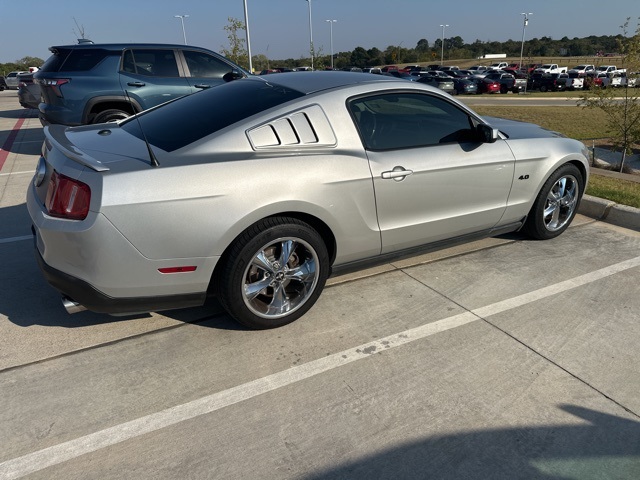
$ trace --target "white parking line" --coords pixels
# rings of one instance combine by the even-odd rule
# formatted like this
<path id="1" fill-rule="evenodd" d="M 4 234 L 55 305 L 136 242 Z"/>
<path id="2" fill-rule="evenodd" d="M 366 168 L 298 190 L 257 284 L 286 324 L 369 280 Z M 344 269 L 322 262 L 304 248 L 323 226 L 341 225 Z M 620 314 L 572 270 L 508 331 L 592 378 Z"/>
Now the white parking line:
<path id="1" fill-rule="evenodd" d="M 0 244 L 7 243 L 11 243 L 20 241 L 29 240 L 33 239 L 33 235 L 28 235 L 26 236 L 12 237 L 1 239 L 0 240 Z"/>
<path id="2" fill-rule="evenodd" d="M 623 271 L 640 266 L 640 256 L 629 260 L 512 298 L 405 331 L 322 358 L 186 403 L 78 438 L 0 463 L 0 478 L 9 480 L 18 478 L 130 439 L 204 415 L 309 378 L 367 357 L 372 354 L 393 348 L 503 312 L 588 284 Z"/>
<path id="3" fill-rule="evenodd" d="M 0 173 L 0 177 L 3 176 L 15 175 L 24 174 L 28 174 L 32 175 L 34 174 L 34 170 L 29 170 L 31 171 L 10 172 L 6 173 Z"/>

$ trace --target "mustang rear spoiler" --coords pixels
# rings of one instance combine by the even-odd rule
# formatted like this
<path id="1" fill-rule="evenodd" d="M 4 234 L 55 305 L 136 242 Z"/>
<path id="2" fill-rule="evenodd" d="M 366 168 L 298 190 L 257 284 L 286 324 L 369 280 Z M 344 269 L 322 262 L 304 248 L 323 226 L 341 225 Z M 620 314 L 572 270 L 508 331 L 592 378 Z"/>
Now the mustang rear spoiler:
<path id="1" fill-rule="evenodd" d="M 66 156 L 80 164 L 99 172 L 109 171 L 109 168 L 93 157 L 79 150 L 70 142 L 65 134 L 66 126 L 62 125 L 49 125 L 44 127 L 45 139 L 52 144 Z"/>

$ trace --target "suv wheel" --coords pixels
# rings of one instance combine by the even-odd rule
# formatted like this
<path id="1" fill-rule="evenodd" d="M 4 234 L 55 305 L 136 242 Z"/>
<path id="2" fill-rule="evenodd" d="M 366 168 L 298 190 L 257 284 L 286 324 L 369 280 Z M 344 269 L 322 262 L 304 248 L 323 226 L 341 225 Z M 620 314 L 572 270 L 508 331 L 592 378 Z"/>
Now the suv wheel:
<path id="1" fill-rule="evenodd" d="M 96 115 L 92 123 L 102 123 L 113 122 L 127 118 L 131 115 L 124 111 L 116 109 L 108 109 Z"/>

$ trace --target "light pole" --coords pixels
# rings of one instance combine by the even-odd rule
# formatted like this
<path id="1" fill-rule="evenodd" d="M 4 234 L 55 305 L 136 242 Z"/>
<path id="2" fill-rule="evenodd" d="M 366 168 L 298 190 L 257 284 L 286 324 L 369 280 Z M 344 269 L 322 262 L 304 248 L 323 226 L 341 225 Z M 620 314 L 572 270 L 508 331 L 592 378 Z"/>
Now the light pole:
<path id="1" fill-rule="evenodd" d="M 523 52 L 526 26 L 528 25 L 529 16 L 534 14 L 530 12 L 528 13 L 524 13 L 524 12 L 520 14 L 524 16 L 523 25 L 522 42 L 521 47 L 520 62 L 519 69 L 522 73 Z M 528 82 L 528 70 L 527 72 L 527 84 Z M 525 94 L 527 86 L 525 83 Z"/>
<path id="2" fill-rule="evenodd" d="M 332 31 L 333 27 L 333 23 L 337 23 L 337 20 L 331 20 L 327 19 L 326 22 L 329 22 L 330 26 L 330 39 L 331 59 L 331 70 L 333 70 L 334 66 L 334 59 L 333 40 L 333 35 Z"/>
<path id="3" fill-rule="evenodd" d="M 173 17 L 178 18 L 181 20 L 183 34 L 184 42 L 185 46 L 187 43 L 186 34 L 184 22 L 184 19 L 189 17 L 189 15 L 176 15 Z"/>
<path id="4" fill-rule="evenodd" d="M 306 0 L 308 3 L 309 20 L 310 42 L 310 46 L 311 66 L 311 70 L 314 70 L 314 60 L 313 43 L 312 22 L 312 11 L 311 0 Z"/>
<path id="5" fill-rule="evenodd" d="M 244 0 L 244 12 L 245 18 L 246 36 L 248 56 L 249 72 L 253 74 L 252 61 L 251 48 L 250 43 L 249 22 L 248 15 L 247 2 L 248 1 Z"/>
<path id="6" fill-rule="evenodd" d="M 440 27 L 442 27 L 442 31 L 441 48 L 441 66 L 443 65 L 444 49 L 444 39 L 445 27 L 449 27 L 451 25 L 445 24 L 441 24 Z"/>

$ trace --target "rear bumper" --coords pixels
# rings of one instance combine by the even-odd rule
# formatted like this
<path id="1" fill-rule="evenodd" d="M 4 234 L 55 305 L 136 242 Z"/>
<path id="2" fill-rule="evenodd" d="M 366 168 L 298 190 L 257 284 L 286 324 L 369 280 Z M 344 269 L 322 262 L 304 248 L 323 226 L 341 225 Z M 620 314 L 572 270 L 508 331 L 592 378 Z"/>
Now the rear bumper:
<path id="1" fill-rule="evenodd" d="M 136 314 L 157 311 L 191 307 L 203 305 L 206 299 L 206 292 L 160 296 L 114 298 L 101 292 L 85 281 L 51 267 L 44 260 L 36 246 L 35 253 L 37 262 L 47 282 L 65 296 L 94 312 L 116 315 Z"/>

